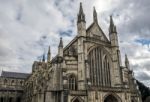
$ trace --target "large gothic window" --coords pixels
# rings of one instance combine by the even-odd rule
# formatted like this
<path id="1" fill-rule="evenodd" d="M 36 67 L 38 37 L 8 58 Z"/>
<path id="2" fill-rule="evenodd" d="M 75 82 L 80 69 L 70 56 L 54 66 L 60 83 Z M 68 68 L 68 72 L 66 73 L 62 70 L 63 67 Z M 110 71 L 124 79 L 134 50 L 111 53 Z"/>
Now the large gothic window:
<path id="1" fill-rule="evenodd" d="M 103 51 L 100 47 L 96 47 L 98 48 L 95 48 L 91 51 L 90 52 L 88 56 L 88 60 L 90 69 L 90 77 L 91 85 L 94 86 L 102 86 L 109 87 L 111 86 L 110 73 L 110 63 L 108 59 L 108 55 L 106 54 L 104 50 Z"/>

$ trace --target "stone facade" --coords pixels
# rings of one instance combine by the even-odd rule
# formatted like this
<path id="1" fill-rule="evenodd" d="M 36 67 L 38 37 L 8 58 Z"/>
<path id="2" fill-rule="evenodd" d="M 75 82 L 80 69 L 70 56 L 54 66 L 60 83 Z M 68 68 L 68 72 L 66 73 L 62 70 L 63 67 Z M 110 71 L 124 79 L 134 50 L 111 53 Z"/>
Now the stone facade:
<path id="1" fill-rule="evenodd" d="M 32 73 L 23 78 L 6 77 L 8 75 L 3 75 L 3 71 L 0 80 L 0 98 L 1 98 L 0 102 L 141 102 L 140 92 L 139 91 L 135 80 L 133 74 L 132 69 L 131 71 L 127 55 L 125 57 L 125 66 L 121 66 L 121 57 L 119 48 L 118 37 L 116 28 L 111 15 L 110 19 L 109 36 L 109 40 L 105 35 L 98 23 L 97 13 L 94 7 L 93 14 L 93 23 L 86 29 L 86 23 L 85 16 L 81 3 L 79 11 L 77 18 L 77 36 L 65 47 L 63 47 L 63 42 L 61 37 L 58 49 L 58 54 L 51 60 L 51 55 L 50 46 L 47 55 L 47 60 L 46 62 L 44 56 L 42 61 L 34 61 L 32 68 Z M 11 84 L 13 79 L 15 83 Z M 23 83 L 19 84 L 20 80 Z"/>

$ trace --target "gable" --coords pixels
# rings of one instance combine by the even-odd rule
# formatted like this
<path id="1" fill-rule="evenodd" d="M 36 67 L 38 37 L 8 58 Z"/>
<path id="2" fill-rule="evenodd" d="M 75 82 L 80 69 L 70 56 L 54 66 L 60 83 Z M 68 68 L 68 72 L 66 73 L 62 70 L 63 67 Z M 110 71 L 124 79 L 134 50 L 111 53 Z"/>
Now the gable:
<path id="1" fill-rule="evenodd" d="M 87 32 L 87 36 L 90 37 L 95 37 L 96 39 L 100 38 L 99 39 L 106 42 L 110 42 L 109 41 L 104 33 L 100 27 L 97 23 L 92 23 L 88 28 L 86 32 Z"/>
<path id="2" fill-rule="evenodd" d="M 74 57 L 77 56 L 77 37 L 75 37 L 64 49 L 64 56 L 70 56 Z"/>

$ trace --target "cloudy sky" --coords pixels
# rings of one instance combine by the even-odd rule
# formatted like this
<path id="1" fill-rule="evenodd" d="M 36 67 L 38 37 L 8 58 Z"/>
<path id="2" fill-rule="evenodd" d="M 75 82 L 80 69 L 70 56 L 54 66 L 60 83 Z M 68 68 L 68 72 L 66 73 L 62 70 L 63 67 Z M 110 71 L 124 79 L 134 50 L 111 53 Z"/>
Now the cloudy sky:
<path id="1" fill-rule="evenodd" d="M 79 7 L 79 2 L 83 2 L 83 6 L 86 17 L 87 27 L 92 23 L 92 18 L 93 6 L 95 6 L 98 13 L 99 24 L 108 37 L 109 16 L 113 14 L 114 21 L 117 26 L 118 33 L 123 65 L 124 65 L 124 56 L 125 52 L 128 55 L 131 66 L 134 72 L 135 77 L 142 82 L 148 86 L 150 86 L 150 46 L 149 48 L 150 40 L 150 11 L 149 13 L 150 7 L 150 0 L 0 0 L 0 70 L 12 71 L 23 72 L 31 72 L 31 67 L 34 60 L 40 60 L 43 54 L 46 54 L 49 45 L 51 46 L 52 54 L 53 58 L 57 52 L 57 47 L 59 42 L 59 38 L 63 37 L 64 41 L 64 45 L 65 45 L 76 36 L 76 19 Z"/>

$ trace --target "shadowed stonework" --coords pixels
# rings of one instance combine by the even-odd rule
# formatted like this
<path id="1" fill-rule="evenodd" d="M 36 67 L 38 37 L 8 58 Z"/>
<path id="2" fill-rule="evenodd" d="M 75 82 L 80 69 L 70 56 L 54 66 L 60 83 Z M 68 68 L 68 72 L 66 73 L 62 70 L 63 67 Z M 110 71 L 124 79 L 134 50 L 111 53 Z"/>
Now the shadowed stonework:
<path id="1" fill-rule="evenodd" d="M 63 45 L 63 40 L 61 37 L 58 47 L 58 54 L 51 60 L 51 53 L 50 46 L 47 55 L 47 61 L 45 61 L 44 55 L 42 61 L 34 61 L 32 68 L 32 73 L 30 74 L 21 73 L 7 72 L 3 71 L 0 80 L 0 102 L 141 102 L 141 95 L 138 88 L 136 81 L 134 78 L 133 73 L 130 67 L 127 55 L 125 57 L 125 66 L 122 66 L 121 61 L 121 57 L 119 48 L 118 39 L 117 29 L 113 21 L 112 15 L 110 16 L 109 39 L 108 39 L 99 25 L 98 22 L 96 9 L 94 7 L 93 14 L 93 23 L 86 29 L 86 18 L 81 2 L 80 5 L 79 12 L 77 18 L 77 35 L 65 48 Z"/>

